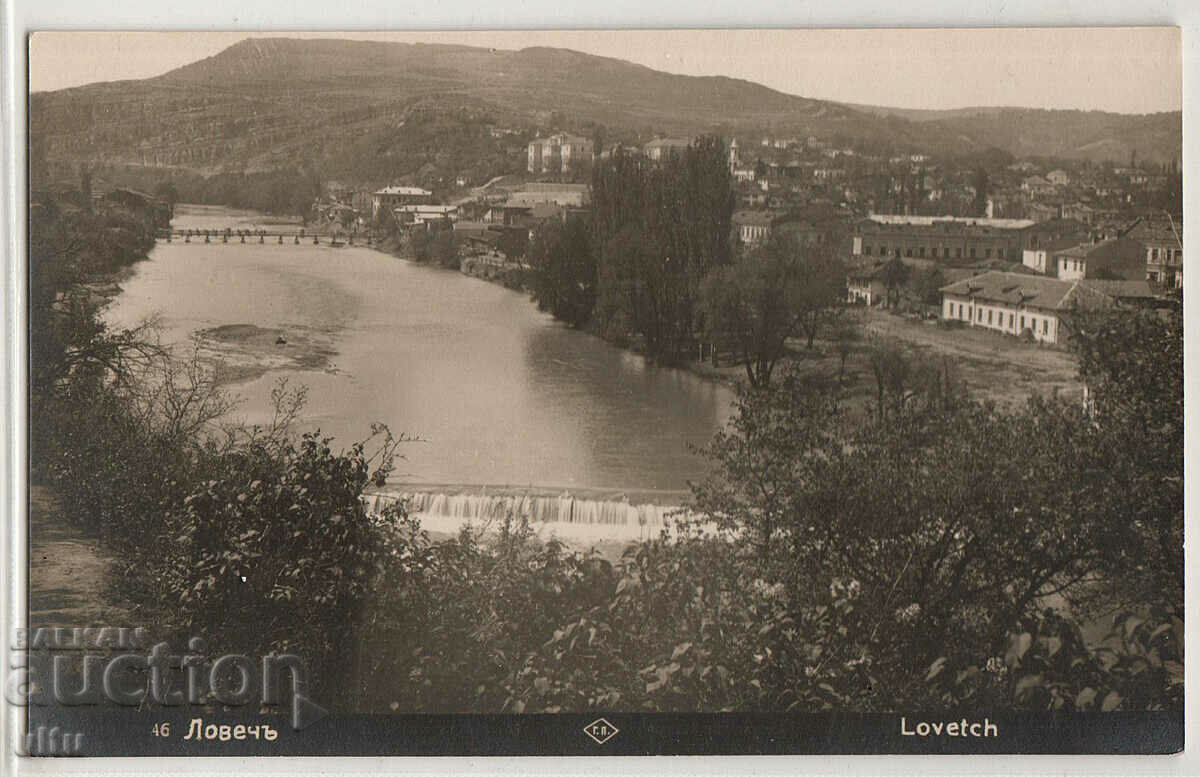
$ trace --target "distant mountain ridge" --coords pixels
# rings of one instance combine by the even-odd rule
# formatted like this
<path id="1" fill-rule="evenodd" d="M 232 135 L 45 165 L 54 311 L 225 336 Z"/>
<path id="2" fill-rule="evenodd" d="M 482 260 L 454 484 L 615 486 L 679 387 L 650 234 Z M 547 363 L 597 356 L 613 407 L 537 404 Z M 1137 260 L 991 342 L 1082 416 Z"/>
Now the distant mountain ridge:
<path id="1" fill-rule="evenodd" d="M 215 55 L 150 79 L 97 84 L 30 96 L 31 140 L 46 160 L 166 166 L 201 172 L 265 169 L 307 161 L 335 176 L 359 177 L 373 168 L 368 159 L 378 157 L 391 176 L 406 158 L 437 159 L 437 131 L 470 135 L 472 123 L 483 122 L 525 132 L 554 128 L 582 131 L 600 124 L 613 136 L 707 133 L 816 137 L 889 149 L 965 155 L 995 147 L 1018 156 L 1036 155 L 1124 162 L 1134 149 L 1141 160 L 1164 163 L 1181 155 L 1181 113 L 1129 116 L 1093 112 L 1016 109 L 968 109 L 941 116 L 803 98 L 740 79 L 675 75 L 620 60 L 565 49 L 533 48 L 511 51 L 455 45 L 273 38 L 244 40 Z M 469 166 L 469 155 L 512 155 L 513 148 L 459 140 L 455 152 Z M 447 117 L 418 136 L 403 129 L 415 113 Z"/>

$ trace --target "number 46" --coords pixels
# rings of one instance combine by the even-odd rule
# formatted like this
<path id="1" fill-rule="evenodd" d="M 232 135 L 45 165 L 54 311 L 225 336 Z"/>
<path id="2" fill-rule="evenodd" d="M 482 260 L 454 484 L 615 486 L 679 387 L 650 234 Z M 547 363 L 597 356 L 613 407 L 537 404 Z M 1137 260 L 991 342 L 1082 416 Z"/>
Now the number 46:
<path id="1" fill-rule="evenodd" d="M 157 737 L 170 737 L 170 722 L 162 722 L 154 725 L 152 729 L 152 734 Z"/>

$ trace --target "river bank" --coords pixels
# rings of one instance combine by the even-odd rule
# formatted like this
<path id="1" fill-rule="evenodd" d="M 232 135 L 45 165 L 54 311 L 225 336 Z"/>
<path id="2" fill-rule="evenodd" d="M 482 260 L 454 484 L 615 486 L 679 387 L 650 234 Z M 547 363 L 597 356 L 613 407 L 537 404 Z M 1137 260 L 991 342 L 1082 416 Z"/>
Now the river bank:
<path id="1" fill-rule="evenodd" d="M 514 264 L 498 265 L 468 257 L 461 259 L 459 272 L 470 277 L 485 281 L 528 296 L 533 294 L 528 282 L 530 269 L 523 265 Z M 670 368 L 682 370 L 705 380 L 733 389 L 744 380 L 744 368 L 739 364 L 713 366 L 710 361 L 689 359 L 669 366 Z M 419 262 L 394 238 L 373 241 L 370 247 L 394 257 L 419 265 L 436 266 L 430 262 Z M 603 337 L 595 327 L 589 326 L 574 331 L 594 337 L 611 346 L 644 358 L 648 358 L 643 351 L 634 346 L 625 346 Z M 531 299 L 530 304 L 536 307 Z"/>

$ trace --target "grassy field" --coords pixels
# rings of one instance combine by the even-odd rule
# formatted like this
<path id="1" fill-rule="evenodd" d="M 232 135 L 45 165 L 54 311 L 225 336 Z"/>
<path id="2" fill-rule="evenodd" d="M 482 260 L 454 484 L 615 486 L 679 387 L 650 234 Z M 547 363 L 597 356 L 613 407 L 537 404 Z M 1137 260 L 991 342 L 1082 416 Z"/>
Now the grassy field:
<path id="1" fill-rule="evenodd" d="M 868 339 L 873 336 L 893 337 L 926 358 L 947 359 L 956 379 L 963 383 L 972 398 L 1010 407 L 1023 403 L 1033 394 L 1077 399 L 1082 393 L 1075 357 L 1064 347 L 1027 343 L 1016 338 L 981 329 L 947 327 L 936 321 L 921 321 L 879 310 L 857 309 L 850 314 L 857 317 L 862 336 L 847 359 L 841 389 L 844 400 L 851 408 L 874 404 L 876 388 L 868 357 Z M 789 341 L 790 353 L 787 360 L 815 385 L 835 390 L 840 369 L 840 358 L 834 343 L 819 337 L 810 351 L 802 340 Z M 732 382 L 745 381 L 745 370 L 738 362 L 726 361 L 719 369 L 706 364 L 691 363 L 691 370 L 708 377 Z M 777 375 L 786 365 L 781 364 L 775 368 Z"/>

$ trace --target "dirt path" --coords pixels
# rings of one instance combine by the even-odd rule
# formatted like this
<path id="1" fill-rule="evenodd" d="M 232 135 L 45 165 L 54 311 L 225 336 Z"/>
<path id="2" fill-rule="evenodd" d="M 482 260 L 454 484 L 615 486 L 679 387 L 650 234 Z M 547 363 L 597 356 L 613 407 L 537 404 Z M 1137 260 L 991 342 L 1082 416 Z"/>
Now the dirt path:
<path id="1" fill-rule="evenodd" d="M 88 537 L 78 528 L 62 519 L 57 503 L 52 493 L 45 486 L 30 486 L 29 622 L 31 626 L 81 627 L 96 626 L 136 626 L 127 603 L 110 601 L 111 590 L 108 584 L 113 573 L 113 558 L 101 548 L 97 539 Z"/>

